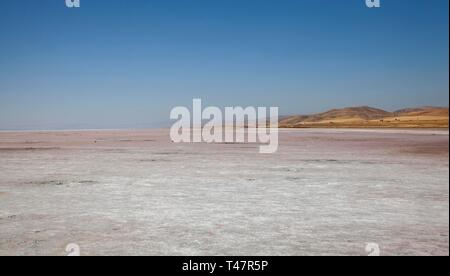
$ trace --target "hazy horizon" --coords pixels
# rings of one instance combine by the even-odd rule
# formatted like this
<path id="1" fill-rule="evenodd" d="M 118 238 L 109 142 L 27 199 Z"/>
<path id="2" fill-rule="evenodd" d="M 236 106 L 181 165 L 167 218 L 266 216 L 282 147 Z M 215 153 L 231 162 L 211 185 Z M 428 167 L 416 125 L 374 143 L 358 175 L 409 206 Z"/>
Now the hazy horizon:
<path id="1" fill-rule="evenodd" d="M 232 0 L 228 1 L 173 1 L 166 3 L 151 1 L 90 0 L 83 1 L 80 9 L 67 9 L 63 0 L 38 1 L 26 0 L 0 1 L 0 130 L 77 129 L 100 129 L 145 128 L 167 126 L 170 110 L 174 106 L 192 106 L 192 98 L 202 98 L 205 106 L 279 106 L 281 115 L 320 113 L 329 109 L 357 106 L 369 106 L 389 111 L 420 106 L 448 106 L 449 97 L 448 36 L 448 1 L 384 1 L 380 9 L 367 9 L 363 0 L 341 1 L 296 1 L 281 3 L 273 1 Z"/>
<path id="2" fill-rule="evenodd" d="M 82 123 L 69 125 L 51 125 L 51 124 L 44 126 L 43 125 L 37 126 L 26 125 L 11 127 L 0 128 L 0 132 L 10 132 L 19 131 L 17 132 L 28 131 L 32 132 L 35 131 L 78 131 L 101 130 L 128 130 L 161 129 L 165 129 L 170 128 L 174 120 L 166 119 L 168 120 L 159 122 L 146 124 L 128 124 L 122 125 L 114 124 L 106 125 L 104 124 L 98 125 L 86 123 Z M 353 108 L 351 107 L 344 107 L 340 108 L 336 107 L 328 110 L 324 110 L 321 112 L 306 114 L 307 113 L 289 114 L 280 114 L 280 118 L 299 115 L 312 115 L 333 110 L 334 109 L 338 109 Z M 449 108 L 449 106 L 419 106 L 415 107 L 404 107 L 407 108 L 418 108 L 422 107 L 441 108 Z M 395 110 L 384 110 L 390 112 L 394 112 L 402 109 L 397 109 Z M 380 109 L 376 107 L 370 107 L 374 108 Z M 361 107 L 366 107 L 364 106 L 358 106 Z"/>

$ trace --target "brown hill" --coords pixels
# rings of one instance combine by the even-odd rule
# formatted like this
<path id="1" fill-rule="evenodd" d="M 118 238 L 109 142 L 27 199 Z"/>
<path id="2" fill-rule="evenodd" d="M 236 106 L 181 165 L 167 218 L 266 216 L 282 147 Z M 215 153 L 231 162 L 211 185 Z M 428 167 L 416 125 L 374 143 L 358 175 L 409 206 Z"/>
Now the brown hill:
<path id="1" fill-rule="evenodd" d="M 414 108 L 404 109 L 392 112 L 398 116 L 444 116 L 448 117 L 449 115 L 449 108 L 437 107 L 421 107 L 417 108 Z"/>
<path id="2" fill-rule="evenodd" d="M 306 115 L 286 116 L 280 119 L 279 126 L 282 128 L 312 128 L 316 127 L 351 128 L 432 128 L 448 128 L 449 114 L 449 109 L 440 107 L 426 107 L 402 109 L 394 112 L 390 112 L 380 109 L 365 106 L 361 107 L 352 107 L 340 109 L 335 109 L 322 113 L 310 115 Z"/>
<path id="3" fill-rule="evenodd" d="M 334 120 L 341 120 L 345 119 L 350 120 L 370 120 L 375 119 L 382 118 L 390 114 L 389 112 L 379 109 L 363 106 L 365 107 L 354 107 L 339 109 L 334 109 L 326 112 L 313 115 L 310 116 L 303 121 L 308 122 L 316 122 Z"/>

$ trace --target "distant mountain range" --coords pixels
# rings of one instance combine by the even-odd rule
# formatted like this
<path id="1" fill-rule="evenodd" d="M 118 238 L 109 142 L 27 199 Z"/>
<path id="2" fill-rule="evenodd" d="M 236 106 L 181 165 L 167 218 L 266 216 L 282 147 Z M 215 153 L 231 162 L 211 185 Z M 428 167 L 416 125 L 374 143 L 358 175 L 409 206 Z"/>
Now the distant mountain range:
<path id="1" fill-rule="evenodd" d="M 369 128 L 449 128 L 449 107 L 423 107 L 402 109 L 394 112 L 389 112 L 384 110 L 366 106 L 361 107 L 353 107 L 330 110 L 326 112 L 309 115 L 304 115 L 284 116 L 280 118 L 279 125 L 280 128 Z"/>

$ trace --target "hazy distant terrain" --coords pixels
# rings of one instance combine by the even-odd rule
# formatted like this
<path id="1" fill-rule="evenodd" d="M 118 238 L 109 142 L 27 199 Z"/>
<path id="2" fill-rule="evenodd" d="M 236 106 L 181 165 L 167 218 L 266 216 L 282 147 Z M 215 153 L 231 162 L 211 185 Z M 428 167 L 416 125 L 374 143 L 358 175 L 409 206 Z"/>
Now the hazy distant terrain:
<path id="1" fill-rule="evenodd" d="M 404 109 L 393 112 L 388 112 L 380 109 L 369 107 L 350 107 L 352 108 L 335 109 L 322 113 L 311 115 L 307 115 L 289 116 L 281 118 L 280 123 L 280 127 L 285 128 L 321 128 L 325 127 L 340 128 L 448 128 L 449 124 L 449 109 L 438 107 L 425 107 Z"/>
<path id="2" fill-rule="evenodd" d="M 167 130 L 129 131 L 27 132 L 0 132 L 0 255 L 64 255 L 67 243 L 78 243 L 82 255 L 326 255 L 336 254 L 365 255 L 366 243 L 379 243 L 382 255 L 449 255 L 449 177 L 448 130 L 347 130 L 291 129 L 280 131 L 280 145 L 278 153 L 267 155 L 258 154 L 258 144 L 171 144 Z"/>

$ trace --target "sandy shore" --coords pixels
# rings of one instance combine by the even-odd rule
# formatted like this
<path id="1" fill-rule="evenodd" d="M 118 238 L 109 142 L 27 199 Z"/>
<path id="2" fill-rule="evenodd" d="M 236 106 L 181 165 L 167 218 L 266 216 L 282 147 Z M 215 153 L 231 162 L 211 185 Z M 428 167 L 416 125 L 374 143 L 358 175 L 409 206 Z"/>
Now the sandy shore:
<path id="1" fill-rule="evenodd" d="M 277 154 L 260 155 L 255 144 L 171 144 L 167 130 L 38 132 L 0 132 L 0 255 L 64 255 L 67 243 L 78 243 L 82 255 L 326 255 L 336 254 L 365 255 L 365 245 L 370 242 L 379 243 L 382 255 L 449 255 L 449 177 L 448 130 L 370 130 L 295 129 L 280 131 L 280 146 Z"/>

